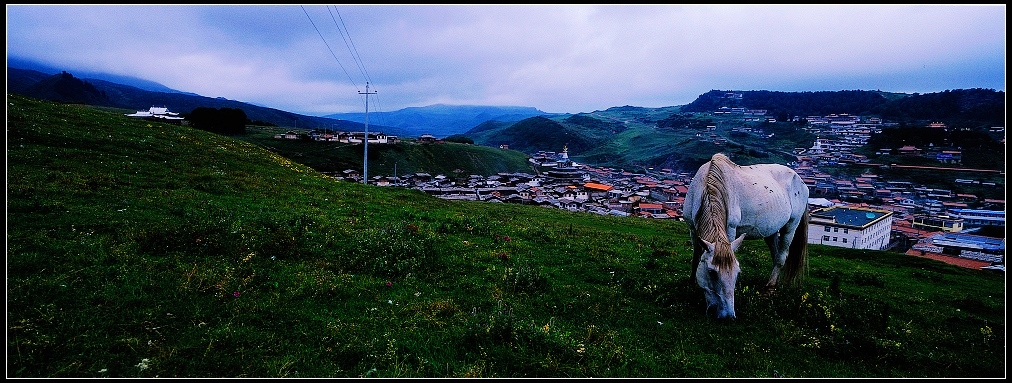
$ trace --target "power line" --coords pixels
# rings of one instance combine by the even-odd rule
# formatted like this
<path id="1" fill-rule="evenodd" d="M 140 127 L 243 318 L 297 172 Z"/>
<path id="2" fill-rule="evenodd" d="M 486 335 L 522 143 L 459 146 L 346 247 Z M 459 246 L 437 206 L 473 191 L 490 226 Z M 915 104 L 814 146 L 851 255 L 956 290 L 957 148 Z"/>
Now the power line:
<path id="1" fill-rule="evenodd" d="M 363 158 L 363 184 L 368 184 L 368 152 L 369 130 L 369 95 L 377 95 L 375 91 L 370 92 L 370 78 L 354 44 L 351 40 L 350 33 L 344 23 L 336 6 L 334 6 L 334 12 L 331 12 L 330 6 L 326 6 L 333 22 L 361 73 L 366 78 L 365 92 L 357 92 L 365 97 L 365 116 L 363 142 L 364 151 Z M 323 41 L 334 58 L 356 88 L 357 86 L 327 42 L 326 39 L 312 20 L 305 8 L 300 6 Z M 340 26 L 334 16 L 335 11 L 341 20 Z M 342 32 L 342 25 L 345 30 Z"/>
<path id="2" fill-rule="evenodd" d="M 352 39 L 351 35 L 339 11 L 335 5 L 333 10 L 330 14 L 335 25 L 345 44 L 367 82 L 373 82 Z M 381 112 L 383 109 L 381 105 L 379 96 L 375 93 L 370 93 L 375 95 L 374 99 L 375 103 L 373 109 Z M 380 115 L 381 124 L 385 123 L 384 116 Z M 368 100 L 366 100 L 366 108 L 368 109 Z M 337 13 L 337 19 L 334 18 L 334 13 Z M 330 12 L 330 6 L 327 6 L 328 12 Z"/>
<path id="3" fill-rule="evenodd" d="M 355 82 L 336 56 L 324 37 L 320 31 L 312 20 L 305 8 L 300 5 L 300 6 L 315 29 L 318 33 L 330 52 L 346 75 L 352 83 L 355 88 L 358 89 L 357 85 Z"/>
<path id="4" fill-rule="evenodd" d="M 345 44 L 367 82 L 372 82 L 372 80 L 357 49 L 351 37 L 351 34 L 343 20 L 343 18 L 335 4 L 333 12 L 330 12 L 330 6 L 326 6 L 336 27 Z M 383 111 L 377 94 L 374 98 L 376 104 L 373 108 L 377 111 Z M 337 19 L 334 18 L 334 13 L 337 13 Z M 339 19 L 341 23 L 337 23 Z M 382 121 L 382 115 L 380 115 Z"/>
<path id="5" fill-rule="evenodd" d="M 371 78 L 369 76 L 353 42 L 351 39 L 350 32 L 347 31 L 347 28 L 343 21 L 338 10 L 334 7 L 334 12 L 336 12 L 341 21 L 340 26 L 332 13 L 328 5 L 327 9 L 330 13 L 331 17 L 335 24 L 343 40 L 347 34 L 347 38 L 344 42 L 349 51 L 366 80 L 371 82 Z M 344 31 L 342 33 L 342 26 Z"/>

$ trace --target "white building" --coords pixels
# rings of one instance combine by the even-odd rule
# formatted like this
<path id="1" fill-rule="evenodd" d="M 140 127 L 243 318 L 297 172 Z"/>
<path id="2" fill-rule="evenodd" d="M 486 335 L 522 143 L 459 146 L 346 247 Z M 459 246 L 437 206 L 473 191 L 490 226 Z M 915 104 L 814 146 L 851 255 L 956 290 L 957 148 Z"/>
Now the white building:
<path id="1" fill-rule="evenodd" d="M 167 107 L 158 107 L 152 106 L 146 111 L 138 111 L 135 113 L 129 114 L 125 114 L 125 116 L 132 117 L 151 118 L 155 118 L 169 120 L 183 120 L 183 117 L 178 117 L 178 113 L 168 111 Z"/>
<path id="2" fill-rule="evenodd" d="M 893 212 L 885 210 L 844 206 L 833 206 L 826 208 L 814 210 L 810 215 L 808 234 L 808 243 L 860 249 L 883 250 L 888 246 L 893 218 Z"/>

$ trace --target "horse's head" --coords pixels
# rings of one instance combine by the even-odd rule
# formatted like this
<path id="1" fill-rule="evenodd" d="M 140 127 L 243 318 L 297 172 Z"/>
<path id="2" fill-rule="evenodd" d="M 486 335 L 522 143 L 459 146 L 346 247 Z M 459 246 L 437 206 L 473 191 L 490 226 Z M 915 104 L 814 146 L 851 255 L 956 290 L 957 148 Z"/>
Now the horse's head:
<path id="1" fill-rule="evenodd" d="M 733 253 L 741 244 L 746 235 L 743 234 L 729 244 L 725 242 L 721 244 L 702 240 L 706 247 L 700 258 L 695 274 L 697 283 L 703 290 L 707 303 L 707 314 L 714 310 L 718 319 L 735 319 L 734 297 L 737 278 L 740 272 L 739 264 Z"/>

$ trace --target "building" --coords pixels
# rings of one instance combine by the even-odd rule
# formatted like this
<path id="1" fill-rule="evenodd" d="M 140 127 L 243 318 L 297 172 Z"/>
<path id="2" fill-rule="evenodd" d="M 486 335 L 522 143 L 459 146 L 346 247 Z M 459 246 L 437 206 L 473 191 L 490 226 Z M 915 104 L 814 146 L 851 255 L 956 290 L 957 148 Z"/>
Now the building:
<path id="1" fill-rule="evenodd" d="M 129 114 L 125 114 L 125 116 L 132 117 L 136 117 L 148 119 L 159 120 L 174 122 L 181 122 L 184 118 L 178 116 L 178 113 L 168 111 L 167 107 L 160 107 L 152 106 L 146 111 L 138 111 L 135 113 Z"/>
<path id="2" fill-rule="evenodd" d="M 1005 211 L 970 209 L 949 209 L 949 213 L 954 216 L 964 220 L 964 225 L 966 228 L 987 226 L 1005 227 Z"/>
<path id="3" fill-rule="evenodd" d="M 810 216 L 808 234 L 808 243 L 862 249 L 883 250 L 887 248 L 890 242 L 890 235 L 894 212 L 878 209 L 843 206 L 832 206 L 827 208 L 813 210 Z"/>
<path id="4" fill-rule="evenodd" d="M 963 230 L 964 226 L 964 219 L 947 215 L 914 215 L 911 226 L 916 229 L 930 231 L 959 232 Z"/>
<path id="5" fill-rule="evenodd" d="M 430 143 L 434 143 L 437 141 L 436 137 L 430 134 L 422 134 L 417 140 L 418 143 L 423 143 L 427 144 Z"/>
<path id="6" fill-rule="evenodd" d="M 950 257 L 954 260 L 968 260 L 982 263 L 978 264 L 960 265 L 966 267 L 971 266 L 975 269 L 992 264 L 1004 264 L 1005 242 L 1004 238 L 997 238 L 961 233 L 946 233 L 942 232 L 921 240 L 906 253 L 912 255 L 922 255 L 932 254 Z"/>

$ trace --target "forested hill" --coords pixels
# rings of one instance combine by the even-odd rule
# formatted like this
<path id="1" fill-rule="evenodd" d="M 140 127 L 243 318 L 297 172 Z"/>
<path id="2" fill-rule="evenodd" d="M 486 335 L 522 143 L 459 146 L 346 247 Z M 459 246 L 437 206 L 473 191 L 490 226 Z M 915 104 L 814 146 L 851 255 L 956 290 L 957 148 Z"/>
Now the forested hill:
<path id="1" fill-rule="evenodd" d="M 153 91 L 93 78 L 79 78 L 68 72 L 63 72 L 53 75 L 33 70 L 7 67 L 7 93 L 12 94 L 20 94 L 35 98 L 66 103 L 74 103 L 121 108 L 127 110 L 146 110 L 152 106 L 165 106 L 171 111 L 187 115 L 198 107 L 240 109 L 246 114 L 248 119 L 257 124 L 271 124 L 279 126 L 294 126 L 305 129 L 332 128 L 356 131 L 363 130 L 363 123 L 300 114 L 219 97 L 211 98 L 190 93 Z M 373 130 L 395 135 L 404 135 L 405 131 L 398 128 L 373 124 Z"/>
<path id="2" fill-rule="evenodd" d="M 824 115 L 833 114 L 872 115 L 899 122 L 931 120 L 949 123 L 960 121 L 971 121 L 979 124 L 1004 125 L 1005 93 L 991 89 L 969 89 L 947 90 L 942 92 L 922 94 L 909 94 L 856 90 L 801 92 L 786 92 L 762 90 L 754 91 L 738 91 L 712 90 L 699 96 L 696 100 L 682 107 L 682 112 L 712 112 L 721 107 L 735 108 L 764 109 L 768 115 L 784 120 L 795 116 Z"/>

